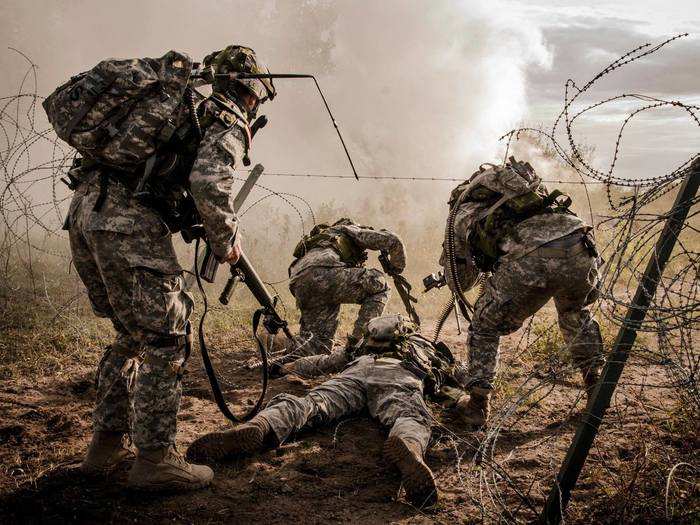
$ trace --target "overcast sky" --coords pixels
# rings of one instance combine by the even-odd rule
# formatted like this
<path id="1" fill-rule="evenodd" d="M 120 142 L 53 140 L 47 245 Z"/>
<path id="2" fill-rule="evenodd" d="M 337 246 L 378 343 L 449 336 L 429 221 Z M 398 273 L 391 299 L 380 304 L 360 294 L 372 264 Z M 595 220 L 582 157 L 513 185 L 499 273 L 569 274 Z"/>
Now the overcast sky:
<path id="1" fill-rule="evenodd" d="M 641 93 L 699 103 L 698 73 L 700 69 L 700 8 L 697 1 L 621 0 L 598 2 L 540 1 L 341 1 L 337 2 L 140 0 L 106 1 L 5 0 L 0 8 L 0 36 L 3 46 L 20 49 L 39 65 L 39 92 L 45 94 L 70 76 L 107 57 L 159 56 L 173 47 L 199 58 L 230 43 L 244 43 L 254 47 L 274 71 L 317 73 L 362 174 L 467 177 L 481 162 L 496 160 L 500 151 L 499 136 L 520 123 L 549 126 L 562 106 L 564 81 L 571 77 L 580 85 L 621 54 L 645 42 L 655 43 L 682 31 L 692 35 L 606 78 L 590 94 L 592 101 L 620 93 Z M 301 81 L 278 81 L 279 97 L 265 109 L 271 123 L 256 139 L 252 156 L 270 171 L 339 174 L 350 173 L 330 123 L 312 86 Z M 633 124 L 623 146 L 620 175 L 645 176 L 674 167 L 700 148 L 700 133 L 678 111 L 646 115 Z M 628 107 L 606 107 L 580 123 L 576 139 L 596 147 L 596 164 L 605 167 L 615 135 Z M 317 203 L 331 196 L 341 200 L 365 196 L 373 190 L 370 182 L 268 179 L 269 186 L 294 191 Z M 8 49 L 0 52 L 3 74 L 0 85 L 3 95 L 15 91 L 25 68 L 22 59 Z M 408 185 L 396 188 L 441 205 L 452 184 L 426 186 Z"/>

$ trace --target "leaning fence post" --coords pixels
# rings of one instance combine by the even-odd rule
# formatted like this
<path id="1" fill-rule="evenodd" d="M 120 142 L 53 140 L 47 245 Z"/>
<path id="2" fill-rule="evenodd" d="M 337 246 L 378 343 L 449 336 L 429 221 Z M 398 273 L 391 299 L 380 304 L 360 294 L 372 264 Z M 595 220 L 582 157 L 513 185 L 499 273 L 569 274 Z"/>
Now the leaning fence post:
<path id="1" fill-rule="evenodd" d="M 571 491 L 575 485 L 612 397 L 637 334 L 637 330 L 644 319 L 648 308 L 655 294 L 658 284 L 687 216 L 700 184 L 700 159 L 696 159 L 680 188 L 673 206 L 667 215 L 667 219 L 619 332 L 612 350 L 608 356 L 600 380 L 593 391 L 582 421 L 579 425 L 544 507 L 541 520 L 548 524 L 558 524 L 571 496 Z"/>

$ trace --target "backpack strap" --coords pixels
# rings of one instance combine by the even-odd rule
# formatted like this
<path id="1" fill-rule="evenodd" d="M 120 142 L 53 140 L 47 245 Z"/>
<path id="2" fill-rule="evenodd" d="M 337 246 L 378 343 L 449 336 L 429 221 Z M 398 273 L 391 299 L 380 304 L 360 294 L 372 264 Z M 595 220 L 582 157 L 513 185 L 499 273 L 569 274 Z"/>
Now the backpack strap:
<path id="1" fill-rule="evenodd" d="M 238 106 L 218 93 L 213 93 L 209 98 L 218 107 L 218 112 L 215 116 L 225 127 L 230 128 L 235 125 L 244 130 L 247 143 L 246 148 L 248 148 L 252 139 L 251 132 L 247 117 L 243 113 Z"/>

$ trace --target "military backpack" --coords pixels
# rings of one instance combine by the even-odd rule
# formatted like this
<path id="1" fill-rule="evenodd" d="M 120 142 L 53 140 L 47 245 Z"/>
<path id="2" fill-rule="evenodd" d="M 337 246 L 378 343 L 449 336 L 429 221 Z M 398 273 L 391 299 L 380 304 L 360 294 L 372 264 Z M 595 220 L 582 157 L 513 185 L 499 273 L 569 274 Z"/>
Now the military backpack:
<path id="1" fill-rule="evenodd" d="M 389 357 L 401 360 L 402 366 L 413 373 L 424 381 L 424 392 L 431 396 L 438 396 L 443 386 L 460 387 L 459 383 L 455 378 L 454 372 L 456 361 L 450 349 L 442 342 L 435 343 L 420 335 L 418 326 L 400 314 L 395 314 L 372 318 L 365 327 L 363 338 L 349 349 L 352 357 L 368 354 L 372 354 L 378 357 Z"/>
<path id="2" fill-rule="evenodd" d="M 572 213 L 569 209 L 572 199 L 557 189 L 549 193 L 530 164 L 510 157 L 508 163 L 502 166 L 490 165 L 485 170 L 483 167 L 468 180 L 455 188 L 450 196 L 449 205 L 451 210 L 465 202 L 482 202 L 486 207 L 472 228 L 469 238 L 477 267 L 483 271 L 492 271 L 500 255 L 499 243 L 507 236 L 513 233 L 517 224 L 533 216 L 545 213 Z M 506 180 L 510 177 L 520 177 L 528 183 L 530 190 L 524 193 L 513 194 L 504 182 L 498 190 L 480 183 L 480 177 L 487 175 L 488 169 L 500 173 L 498 180 Z"/>
<path id="3" fill-rule="evenodd" d="M 176 117 L 191 74 L 193 62 L 187 55 L 174 51 L 169 51 L 163 57 L 119 60 L 115 59 L 104 60 L 88 71 L 75 76 L 59 87 L 43 101 L 43 106 L 50 122 L 59 137 L 75 148 L 85 158 L 124 170 L 135 169 L 154 155 L 160 145 L 169 141 L 177 127 Z"/>

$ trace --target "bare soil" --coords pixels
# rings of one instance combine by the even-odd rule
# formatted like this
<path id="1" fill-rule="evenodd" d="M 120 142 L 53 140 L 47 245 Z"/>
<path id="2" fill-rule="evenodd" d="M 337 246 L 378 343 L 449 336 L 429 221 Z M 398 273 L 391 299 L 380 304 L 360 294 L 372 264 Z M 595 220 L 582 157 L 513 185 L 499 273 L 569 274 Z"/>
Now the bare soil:
<path id="1" fill-rule="evenodd" d="M 485 433 L 463 430 L 442 407 L 432 405 L 439 425 L 426 460 L 436 474 L 441 498 L 435 509 L 415 509 L 402 498 L 399 476 L 385 464 L 381 452 L 385 431 L 364 415 L 333 426 L 304 433 L 275 451 L 215 465 L 216 477 L 211 488 L 187 494 L 151 495 L 134 492 L 125 487 L 126 470 L 104 479 L 86 479 L 76 470 L 90 438 L 90 417 L 94 396 L 94 368 L 80 366 L 33 380 L 8 380 L 0 382 L 0 522 L 9 523 L 318 523 L 341 522 L 368 523 L 468 523 L 486 521 L 532 521 L 542 505 L 584 407 L 578 376 L 550 378 L 550 384 L 506 416 L 506 408 L 532 383 L 522 384 L 532 368 L 518 352 L 505 350 L 502 368 L 502 385 L 495 403 L 495 424 L 502 427 L 491 458 L 484 456 L 480 465 L 475 464 L 475 452 Z M 686 461 L 698 467 L 698 436 L 683 429 L 675 431 L 665 423 L 674 408 L 661 390 L 648 386 L 665 381 L 662 370 L 630 363 L 611 409 L 611 424 L 604 425 L 573 498 L 568 521 L 577 523 L 641 521 L 646 522 L 672 521 L 691 522 L 697 518 L 698 484 L 692 470 L 677 468 L 678 481 L 672 482 L 669 506 L 662 492 L 669 470 L 675 462 Z M 183 449 L 201 434 L 226 426 L 210 395 L 208 384 L 196 358 L 185 380 L 178 441 Z M 272 381 L 270 396 L 283 391 L 301 395 L 315 383 L 291 377 Z M 254 397 L 258 384 L 257 372 L 239 370 L 236 379 L 242 398 Z M 464 352 L 464 336 L 457 336 L 454 324 L 446 328 L 447 341 L 459 355 Z M 243 359 L 254 353 L 248 348 L 237 347 L 226 354 L 227 359 Z M 516 494 L 527 494 L 528 504 Z"/>

